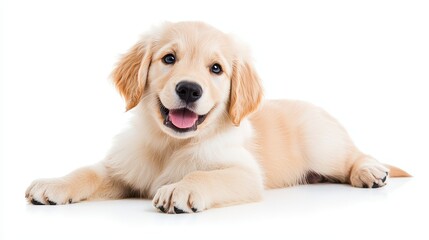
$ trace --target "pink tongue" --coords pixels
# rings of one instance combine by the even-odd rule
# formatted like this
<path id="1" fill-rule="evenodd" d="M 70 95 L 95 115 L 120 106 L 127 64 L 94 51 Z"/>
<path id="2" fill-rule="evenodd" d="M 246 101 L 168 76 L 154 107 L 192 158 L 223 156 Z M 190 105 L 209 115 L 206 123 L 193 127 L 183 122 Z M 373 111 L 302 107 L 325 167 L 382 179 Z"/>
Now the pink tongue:
<path id="1" fill-rule="evenodd" d="M 176 110 L 170 110 L 169 114 L 169 118 L 170 120 L 176 127 L 181 128 L 188 128 L 193 127 L 198 118 L 198 115 L 191 111 L 187 109 L 178 109 Z"/>

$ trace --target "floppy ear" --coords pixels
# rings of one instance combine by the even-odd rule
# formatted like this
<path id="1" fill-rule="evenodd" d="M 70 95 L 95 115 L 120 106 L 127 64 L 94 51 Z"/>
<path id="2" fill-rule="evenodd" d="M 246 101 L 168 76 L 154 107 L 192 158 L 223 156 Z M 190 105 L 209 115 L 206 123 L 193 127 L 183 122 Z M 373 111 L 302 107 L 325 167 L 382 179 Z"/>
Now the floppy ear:
<path id="1" fill-rule="evenodd" d="M 236 60 L 233 65 L 233 72 L 231 82 L 230 99 L 229 114 L 234 125 L 239 126 L 242 119 L 252 112 L 256 110 L 260 103 L 263 95 L 263 91 L 260 80 L 256 72 L 251 64 L 247 62 L 240 60 Z"/>
<path id="2" fill-rule="evenodd" d="M 131 109 L 136 106 L 139 102 L 142 96 L 146 82 L 151 60 L 152 55 L 151 50 L 151 45 L 147 39 L 143 39 L 143 40 L 134 45 L 121 59 L 112 74 L 114 82 L 117 88 L 121 95 L 125 98 L 127 111 Z"/>

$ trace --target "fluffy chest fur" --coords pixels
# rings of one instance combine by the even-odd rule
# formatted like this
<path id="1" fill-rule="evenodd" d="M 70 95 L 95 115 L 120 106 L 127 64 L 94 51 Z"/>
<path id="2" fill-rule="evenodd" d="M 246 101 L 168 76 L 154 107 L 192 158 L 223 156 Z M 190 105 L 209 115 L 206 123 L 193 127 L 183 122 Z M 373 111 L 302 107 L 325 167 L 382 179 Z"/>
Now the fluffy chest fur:
<path id="1" fill-rule="evenodd" d="M 111 170 L 109 174 L 130 187 L 134 191 L 138 192 L 140 196 L 153 196 L 158 188 L 164 185 L 176 182 L 188 174 L 197 170 L 204 171 L 219 169 L 229 166 L 234 166 L 239 165 L 247 167 L 259 172 L 259 167 L 256 160 L 245 146 L 249 145 L 252 139 L 253 131 L 249 122 L 244 120 L 239 127 L 233 125 L 227 126 L 221 130 L 213 130 L 215 134 L 204 136 L 204 139 L 174 139 L 165 135 L 160 132 L 155 132 L 154 127 L 148 119 L 146 114 L 136 114 L 133 118 L 131 127 L 116 138 L 114 147 L 106 160 L 106 164 Z M 158 137 L 147 138 L 147 134 Z"/>

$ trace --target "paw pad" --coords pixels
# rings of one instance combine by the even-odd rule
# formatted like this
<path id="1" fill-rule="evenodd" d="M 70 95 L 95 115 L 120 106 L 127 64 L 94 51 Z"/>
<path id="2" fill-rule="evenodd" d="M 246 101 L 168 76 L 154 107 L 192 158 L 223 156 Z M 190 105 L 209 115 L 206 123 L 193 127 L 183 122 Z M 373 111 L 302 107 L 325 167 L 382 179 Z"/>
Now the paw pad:
<path id="1" fill-rule="evenodd" d="M 174 207 L 174 212 L 177 214 L 187 213 L 181 209 L 180 209 L 176 207 Z"/>
<path id="2" fill-rule="evenodd" d="M 161 212 L 166 213 L 166 211 L 164 207 L 163 206 L 159 206 L 158 208 Z"/>
<path id="3" fill-rule="evenodd" d="M 46 205 L 34 199 L 31 199 L 31 203 L 34 205 Z"/>

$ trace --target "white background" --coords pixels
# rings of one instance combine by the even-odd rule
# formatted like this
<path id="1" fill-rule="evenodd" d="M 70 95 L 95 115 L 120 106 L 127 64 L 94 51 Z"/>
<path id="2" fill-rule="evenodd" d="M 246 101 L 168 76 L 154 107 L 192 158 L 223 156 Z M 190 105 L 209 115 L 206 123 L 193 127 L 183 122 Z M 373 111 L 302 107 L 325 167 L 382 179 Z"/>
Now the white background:
<path id="1" fill-rule="evenodd" d="M 247 236 L 266 237 L 271 235 L 287 239 L 313 237 L 363 239 L 388 238 L 427 239 L 427 221 L 417 219 L 429 215 L 427 189 L 429 118 L 429 9 L 427 1 L 242 1 L 77 1 L 16 0 L 2 2 L 1 63 L 1 126 L 1 179 L 1 239 L 33 239 L 118 238 L 179 237 L 204 239 L 232 235 L 242 238 Z M 342 122 L 360 148 L 383 162 L 394 164 L 413 174 L 413 178 L 405 180 L 396 179 L 381 190 L 356 189 L 343 185 L 316 185 L 266 191 L 264 202 L 211 210 L 198 214 L 173 216 L 156 213 L 147 200 L 130 200 L 84 203 L 67 206 L 44 207 L 27 205 L 23 197 L 27 185 L 35 178 L 60 176 L 78 167 L 99 161 L 109 146 L 110 140 L 126 119 L 123 102 L 110 82 L 109 75 L 118 58 L 134 43 L 143 32 L 164 21 L 200 20 L 243 39 L 252 49 L 256 67 L 263 80 L 267 98 L 289 98 L 306 100 L 323 107 Z"/>

